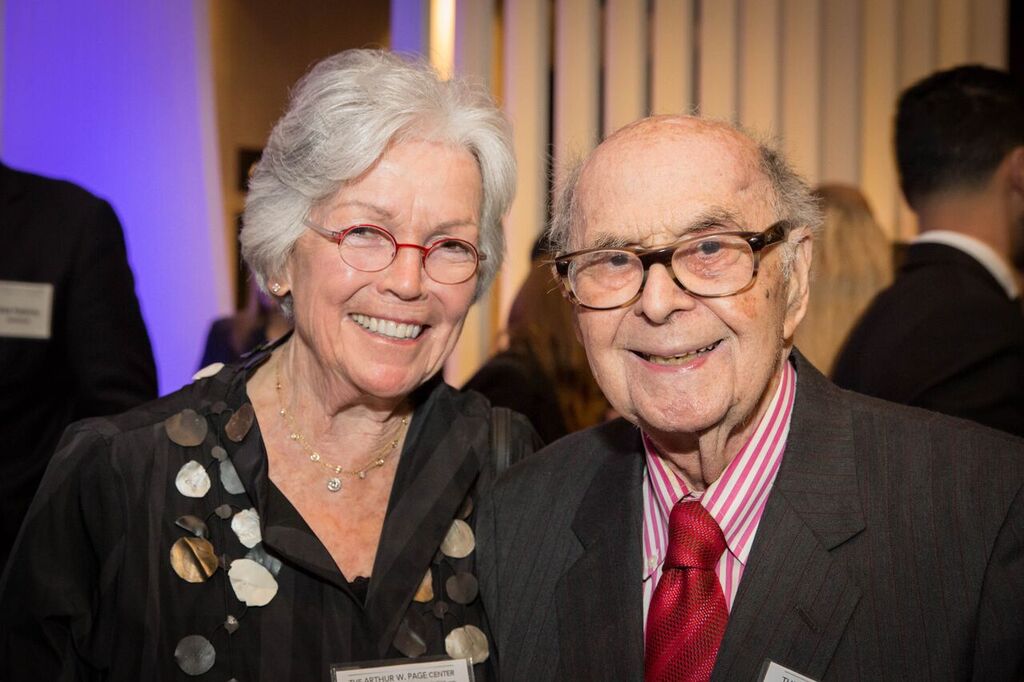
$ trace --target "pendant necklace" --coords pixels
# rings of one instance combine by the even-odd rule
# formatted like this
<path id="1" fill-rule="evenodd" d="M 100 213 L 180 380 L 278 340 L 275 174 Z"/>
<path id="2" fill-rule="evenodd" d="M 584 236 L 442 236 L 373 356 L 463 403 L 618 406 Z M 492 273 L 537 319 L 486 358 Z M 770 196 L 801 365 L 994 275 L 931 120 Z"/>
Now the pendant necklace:
<path id="1" fill-rule="evenodd" d="M 386 461 L 397 448 L 409 423 L 408 417 L 402 417 L 395 437 L 379 452 L 363 466 L 352 470 L 347 470 L 340 466 L 325 461 L 322 456 L 308 441 L 298 429 L 293 416 L 285 407 L 282 388 L 280 366 L 282 361 L 278 361 L 276 368 L 276 390 L 280 414 L 287 424 L 289 432 L 289 439 L 298 443 L 306 453 L 311 461 L 325 468 L 332 474 L 325 485 L 330 492 L 339 492 L 342 487 L 342 476 L 352 476 L 361 480 L 366 478 L 367 473 L 373 469 L 382 467 Z"/>

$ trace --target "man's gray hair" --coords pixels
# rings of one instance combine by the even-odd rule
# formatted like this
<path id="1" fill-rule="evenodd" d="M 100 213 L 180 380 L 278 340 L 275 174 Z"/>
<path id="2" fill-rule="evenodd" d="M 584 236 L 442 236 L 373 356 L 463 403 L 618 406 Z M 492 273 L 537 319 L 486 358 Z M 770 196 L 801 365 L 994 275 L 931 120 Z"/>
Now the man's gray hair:
<path id="1" fill-rule="evenodd" d="M 758 140 L 735 125 L 724 124 L 754 140 L 757 145 L 760 167 L 773 191 L 769 201 L 777 220 L 787 220 L 794 226 L 808 227 L 815 235 L 820 231 L 823 219 L 819 205 L 807 183 L 795 171 L 775 144 Z M 580 155 L 570 159 L 564 167 L 561 179 L 554 191 L 553 217 L 547 235 L 555 253 L 562 254 L 581 247 L 573 241 L 579 234 L 580 223 L 583 217 L 579 203 L 578 188 L 580 179 L 587 157 Z M 783 262 L 783 271 L 788 276 L 797 245 L 787 241 Z"/>
<path id="2" fill-rule="evenodd" d="M 758 147 L 760 166 L 767 179 L 772 190 L 770 201 L 776 220 L 788 220 L 792 227 L 807 227 L 815 236 L 821 231 L 823 224 L 823 215 L 820 205 L 809 186 L 790 164 L 776 145 L 760 140 Z M 783 254 L 783 273 L 788 278 L 798 245 L 787 240 Z"/>
<path id="3" fill-rule="evenodd" d="M 334 196 L 345 183 L 358 178 L 373 166 L 389 146 L 415 138 L 452 144 L 471 152 L 478 164 L 483 181 L 479 221 L 479 250 L 488 257 L 480 265 L 476 297 L 486 290 L 499 270 L 504 254 L 504 236 L 501 221 L 515 195 L 516 167 L 509 123 L 484 89 L 457 78 L 444 82 L 429 64 L 378 50 L 349 50 L 320 61 L 294 86 L 287 111 L 274 127 L 250 181 L 240 240 L 242 254 L 261 288 L 283 268 L 297 240 L 304 233 L 303 221 L 314 207 Z"/>

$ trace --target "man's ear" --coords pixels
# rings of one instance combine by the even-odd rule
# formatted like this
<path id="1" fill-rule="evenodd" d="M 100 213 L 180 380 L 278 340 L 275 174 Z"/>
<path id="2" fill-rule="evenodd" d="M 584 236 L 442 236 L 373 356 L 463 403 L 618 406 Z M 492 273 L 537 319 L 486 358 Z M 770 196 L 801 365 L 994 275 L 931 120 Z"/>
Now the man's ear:
<path id="1" fill-rule="evenodd" d="M 785 339 L 792 339 L 797 327 L 802 320 L 806 312 L 809 296 L 809 283 L 811 266 L 813 254 L 813 235 L 809 228 L 801 227 L 793 230 L 787 239 L 795 250 L 790 266 L 790 274 L 787 286 L 787 300 L 783 334 Z"/>
<path id="2" fill-rule="evenodd" d="M 1019 194 L 1024 195 L 1024 146 L 1019 146 L 1009 153 L 1007 159 L 1009 180 L 1012 188 Z"/>

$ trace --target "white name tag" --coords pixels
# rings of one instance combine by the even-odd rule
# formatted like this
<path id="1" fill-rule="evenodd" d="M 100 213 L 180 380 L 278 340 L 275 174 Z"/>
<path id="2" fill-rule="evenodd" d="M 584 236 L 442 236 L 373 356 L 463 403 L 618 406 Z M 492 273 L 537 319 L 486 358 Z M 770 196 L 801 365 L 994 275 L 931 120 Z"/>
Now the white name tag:
<path id="1" fill-rule="evenodd" d="M 54 286 L 49 283 L 33 283 L 6 281 L 0 281 L 0 337 L 49 339 L 51 335 L 51 323 Z"/>
<path id="2" fill-rule="evenodd" d="M 816 682 L 815 680 L 784 667 L 767 659 L 762 667 L 762 674 L 758 679 L 762 682 Z"/>
<path id="3" fill-rule="evenodd" d="M 419 660 L 413 663 L 386 664 L 370 667 L 346 668 L 332 667 L 332 682 L 474 682 L 470 659 Z"/>

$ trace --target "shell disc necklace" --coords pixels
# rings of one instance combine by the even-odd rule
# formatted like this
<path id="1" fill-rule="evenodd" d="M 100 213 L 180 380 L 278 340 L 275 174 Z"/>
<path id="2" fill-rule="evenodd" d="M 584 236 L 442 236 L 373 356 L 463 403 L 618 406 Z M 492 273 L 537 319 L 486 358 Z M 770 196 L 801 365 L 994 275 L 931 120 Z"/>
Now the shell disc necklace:
<path id="1" fill-rule="evenodd" d="M 360 480 L 365 479 L 368 472 L 381 467 L 397 448 L 409 424 L 408 417 L 402 417 L 396 433 L 393 438 L 371 459 L 361 467 L 347 471 L 341 466 L 326 461 L 323 457 L 309 442 L 297 427 L 293 416 L 285 407 L 280 369 L 281 361 L 276 363 L 276 391 L 280 415 L 284 420 L 288 428 L 290 440 L 298 443 L 306 453 L 310 461 L 323 467 L 331 474 L 326 483 L 327 490 L 331 492 L 339 492 L 342 487 L 341 476 L 351 476 Z"/>

